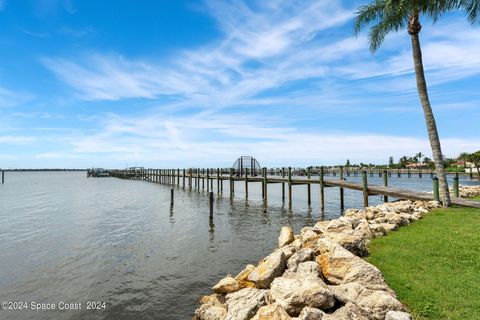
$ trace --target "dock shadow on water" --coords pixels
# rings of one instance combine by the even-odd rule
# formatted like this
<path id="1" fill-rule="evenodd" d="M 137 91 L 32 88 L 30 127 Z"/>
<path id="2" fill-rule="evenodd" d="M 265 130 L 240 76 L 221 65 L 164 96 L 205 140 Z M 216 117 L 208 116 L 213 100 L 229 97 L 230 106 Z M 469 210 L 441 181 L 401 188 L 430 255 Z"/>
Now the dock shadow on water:
<path id="1" fill-rule="evenodd" d="M 319 210 L 319 189 L 312 185 L 312 203 L 308 207 L 305 193 L 301 186 L 295 188 L 292 208 L 282 204 L 280 186 L 269 187 L 268 207 L 262 202 L 260 185 L 251 185 L 248 201 L 238 187 L 232 200 L 227 192 L 222 195 L 215 194 L 213 218 L 209 218 L 209 198 L 207 192 L 186 191 L 175 187 L 173 207 L 171 204 L 171 186 L 111 178 L 87 180 L 85 172 L 21 172 L 9 174 L 9 182 L 0 187 L 0 222 L 0 249 L 2 253 L 0 268 L 0 294 L 2 300 L 56 304 L 60 302 L 81 303 L 81 310 L 34 311 L 30 310 L 1 311 L 1 317 L 8 319 L 176 319 L 190 319 L 201 295 L 208 293 L 213 285 L 227 274 L 239 272 L 247 263 L 255 263 L 274 249 L 280 228 L 285 225 L 291 225 L 297 234 L 303 226 L 312 225 L 320 219 L 330 219 L 340 215 L 338 189 L 329 188 L 325 192 L 325 212 Z M 362 206 L 361 193 L 345 190 L 345 208 Z M 88 301 L 105 302 L 105 309 L 86 310 Z M 418 188 L 429 189 L 431 181 L 425 179 Z M 372 197 L 371 205 L 381 201 L 380 197 Z"/>

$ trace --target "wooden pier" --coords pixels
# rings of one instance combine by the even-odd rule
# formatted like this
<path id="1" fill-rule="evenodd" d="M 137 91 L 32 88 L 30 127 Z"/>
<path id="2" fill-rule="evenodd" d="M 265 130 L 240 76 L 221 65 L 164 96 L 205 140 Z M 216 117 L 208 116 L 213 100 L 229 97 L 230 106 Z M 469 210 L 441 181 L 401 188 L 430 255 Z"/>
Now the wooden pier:
<path id="1" fill-rule="evenodd" d="M 323 167 L 318 167 L 315 173 L 312 168 L 308 168 L 299 176 L 299 170 L 295 172 L 290 168 L 272 171 L 265 168 L 252 172 L 247 169 L 241 172 L 236 172 L 232 169 L 160 169 L 110 170 L 110 176 L 126 179 L 135 179 L 181 187 L 183 189 L 212 192 L 216 183 L 217 193 L 222 194 L 224 182 L 228 184 L 230 197 L 234 197 L 235 191 L 235 182 L 244 183 L 245 196 L 248 200 L 249 183 L 261 183 L 262 197 L 266 205 L 268 198 L 268 184 L 282 184 L 282 202 L 286 199 L 285 184 L 287 188 L 287 200 L 290 207 L 292 204 L 293 186 L 307 185 L 307 202 L 310 206 L 312 197 L 311 190 L 311 184 L 318 184 L 320 189 L 320 207 L 323 212 L 325 205 L 325 188 L 334 187 L 339 188 L 340 204 L 341 209 L 344 210 L 344 188 L 363 192 L 364 206 L 368 206 L 368 196 L 380 195 L 384 197 L 384 201 L 388 202 L 389 197 L 398 199 L 427 201 L 432 200 L 439 200 L 438 180 L 432 172 L 428 172 L 432 178 L 432 185 L 433 193 L 424 192 L 388 187 L 388 177 L 392 176 L 392 171 L 382 170 L 374 171 L 344 171 L 342 167 L 338 170 L 329 170 Z M 476 208 L 480 208 L 480 202 L 470 201 L 456 197 L 452 199 L 452 204 Z M 383 185 L 374 185 L 368 184 L 368 177 L 374 174 L 383 177 Z M 344 179 L 345 175 L 361 175 L 362 183 L 349 182 Z M 454 180 L 455 195 L 458 195 L 458 173 Z M 336 176 L 340 179 L 325 179 L 325 176 Z M 417 174 L 421 177 L 425 173 L 420 170 Z M 399 178 L 403 172 L 399 171 L 395 172 Z M 408 171 L 406 175 L 412 175 Z"/>

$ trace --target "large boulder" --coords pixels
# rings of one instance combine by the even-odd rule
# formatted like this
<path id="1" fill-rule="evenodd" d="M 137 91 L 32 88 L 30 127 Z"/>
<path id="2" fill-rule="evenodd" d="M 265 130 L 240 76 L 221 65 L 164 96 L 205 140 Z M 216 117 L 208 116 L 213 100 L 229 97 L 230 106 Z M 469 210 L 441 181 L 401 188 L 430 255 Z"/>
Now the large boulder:
<path id="1" fill-rule="evenodd" d="M 283 306 L 290 316 L 297 316 L 304 307 L 308 306 L 321 309 L 329 309 L 333 307 L 335 303 L 334 295 L 333 294 L 325 283 L 318 277 L 300 275 L 295 273 L 287 273 L 284 276 L 276 278 L 271 284 L 270 295 L 271 300 Z"/>
<path id="2" fill-rule="evenodd" d="M 315 261 L 307 261 L 299 264 L 297 268 L 296 273 L 302 275 L 306 277 L 311 276 L 315 277 L 319 277 L 321 276 L 321 272 L 319 264 Z"/>
<path id="3" fill-rule="evenodd" d="M 241 289 L 242 287 L 237 280 L 229 275 L 228 276 L 219 281 L 216 285 L 212 288 L 215 293 L 222 294 L 226 294 L 235 292 Z"/>
<path id="4" fill-rule="evenodd" d="M 370 320 L 369 318 L 365 317 L 362 313 L 362 312 L 357 306 L 350 302 L 349 302 L 335 311 L 334 313 L 325 315 L 322 319 L 323 320 Z"/>
<path id="5" fill-rule="evenodd" d="M 293 242 L 294 240 L 294 236 L 293 231 L 291 227 L 284 226 L 281 230 L 278 239 L 278 247 L 280 248 L 284 246 Z"/>
<path id="6" fill-rule="evenodd" d="M 386 315 L 385 320 L 411 320 L 412 318 L 410 314 L 406 312 L 396 311 L 388 311 Z"/>
<path id="7" fill-rule="evenodd" d="M 322 320 L 326 313 L 321 310 L 307 306 L 303 308 L 298 317 L 298 320 Z"/>
<path id="8" fill-rule="evenodd" d="M 228 294 L 226 296 L 227 316 L 226 314 L 225 320 L 249 320 L 257 313 L 258 309 L 266 304 L 267 291 L 254 288 L 244 288 L 234 293 Z"/>
<path id="9" fill-rule="evenodd" d="M 309 261 L 313 258 L 314 254 L 314 250 L 310 248 L 303 248 L 294 253 L 288 260 L 287 263 L 287 267 L 289 270 L 296 271 L 298 264 L 302 262 Z"/>
<path id="10" fill-rule="evenodd" d="M 225 307 L 211 304 L 202 304 L 195 312 L 195 320 L 223 320 L 225 319 L 227 315 L 227 311 Z"/>
<path id="11" fill-rule="evenodd" d="M 327 232 L 324 236 L 324 238 L 332 241 L 337 243 L 352 253 L 358 256 L 363 257 L 368 255 L 369 253 L 365 239 L 362 235 L 353 233 L 347 233 Z"/>
<path id="12" fill-rule="evenodd" d="M 251 264 L 248 264 L 245 268 L 245 269 L 240 272 L 235 278 L 235 279 L 243 289 L 245 287 L 249 287 L 251 288 L 255 287 L 255 283 L 248 280 L 248 277 L 251 272 L 255 269 L 255 266 Z"/>
<path id="13" fill-rule="evenodd" d="M 338 244 L 326 239 L 320 239 L 318 242 L 318 246 L 321 254 L 316 259 L 320 265 L 323 277 L 328 283 L 337 285 L 352 282 L 357 282 L 370 289 L 376 290 L 388 288 L 379 269 L 353 254 Z"/>
<path id="14" fill-rule="evenodd" d="M 194 320 L 224 320 L 227 314 L 226 306 L 224 304 L 225 301 L 223 295 L 213 294 L 214 295 L 204 296 L 199 300 L 202 304 L 195 312 Z"/>
<path id="15" fill-rule="evenodd" d="M 252 319 L 253 320 L 290 320 L 292 319 L 285 310 L 282 306 L 274 303 L 274 304 L 267 305 L 260 308 Z"/>
<path id="16" fill-rule="evenodd" d="M 403 305 L 393 296 L 393 293 L 381 290 L 371 290 L 358 283 L 348 283 L 337 286 L 330 286 L 330 288 L 338 300 L 344 304 L 351 303 L 355 304 L 362 312 L 365 315 L 372 319 L 379 320 L 384 320 L 388 311 L 392 310 L 399 311 L 403 311 L 404 309 Z"/>
<path id="17" fill-rule="evenodd" d="M 281 251 L 272 254 L 260 262 L 258 266 L 251 271 L 248 276 L 248 281 L 255 283 L 256 287 L 259 288 L 265 289 L 269 287 L 271 282 L 278 276 L 282 275 L 286 267 L 286 258 L 285 254 Z"/>

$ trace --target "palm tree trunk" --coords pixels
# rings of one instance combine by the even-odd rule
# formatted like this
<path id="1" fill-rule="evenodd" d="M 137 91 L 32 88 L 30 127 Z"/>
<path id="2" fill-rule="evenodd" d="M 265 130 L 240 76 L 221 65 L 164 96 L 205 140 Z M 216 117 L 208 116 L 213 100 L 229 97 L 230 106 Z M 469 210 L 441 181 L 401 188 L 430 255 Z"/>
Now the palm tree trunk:
<path id="1" fill-rule="evenodd" d="M 440 193 L 443 206 L 450 206 L 451 202 L 445 170 L 442 151 L 436 123 L 431 106 L 429 101 L 426 82 L 425 78 L 418 32 L 410 33 L 412 42 L 413 56 L 416 78 L 418 94 L 422 105 L 427 129 L 433 156 L 437 175 L 439 182 Z"/>

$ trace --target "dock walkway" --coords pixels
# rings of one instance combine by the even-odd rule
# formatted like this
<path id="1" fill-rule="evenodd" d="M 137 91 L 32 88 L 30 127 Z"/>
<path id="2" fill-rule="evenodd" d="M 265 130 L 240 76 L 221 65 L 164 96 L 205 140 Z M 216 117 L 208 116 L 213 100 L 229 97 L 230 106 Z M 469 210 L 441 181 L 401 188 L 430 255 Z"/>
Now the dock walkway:
<path id="1" fill-rule="evenodd" d="M 245 195 L 248 199 L 248 189 L 249 183 L 262 183 L 262 197 L 267 203 L 268 195 L 268 184 L 282 183 L 282 200 L 286 199 L 285 187 L 288 187 L 288 204 L 292 205 L 292 187 L 296 185 L 307 185 L 307 199 L 309 206 L 311 202 L 311 185 L 316 184 L 320 185 L 320 204 L 323 211 L 325 200 L 324 188 L 331 187 L 337 187 L 340 191 L 340 207 L 344 209 L 344 188 L 363 192 L 364 206 L 368 206 L 368 196 L 381 195 L 387 203 L 389 197 L 414 201 L 419 200 L 423 201 L 438 200 L 438 183 L 437 178 L 433 176 L 433 193 L 388 187 L 388 172 L 384 171 L 378 174 L 383 178 L 384 185 L 368 185 L 366 170 L 362 172 L 362 183 L 357 183 L 345 181 L 343 172 L 339 172 L 340 179 L 324 179 L 325 173 L 321 167 L 318 176 L 313 176 L 308 168 L 305 176 L 292 176 L 291 168 L 284 170 L 278 175 L 268 175 L 266 167 L 259 174 L 249 175 L 248 170 L 243 174 L 234 175 L 233 169 L 226 175 L 225 170 L 215 169 L 170 169 L 145 169 L 140 171 L 122 170 L 113 170 L 109 173 L 114 177 L 132 179 L 139 179 L 158 183 L 182 186 L 187 189 L 214 191 L 214 181 L 216 181 L 218 193 L 222 193 L 224 180 L 229 183 L 230 194 L 233 198 L 235 187 L 235 182 L 244 182 Z M 468 207 L 480 208 L 480 202 L 454 197 L 451 204 Z M 458 194 L 458 175 L 454 181 L 455 194 Z"/>

